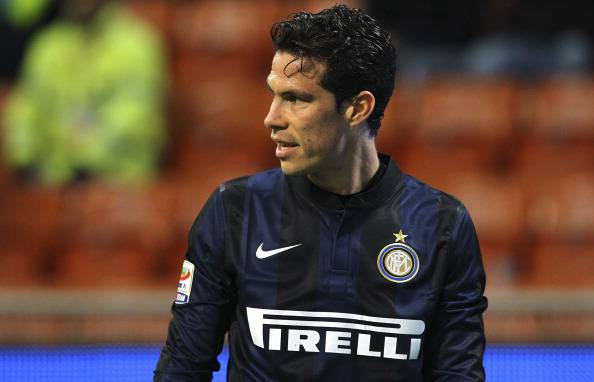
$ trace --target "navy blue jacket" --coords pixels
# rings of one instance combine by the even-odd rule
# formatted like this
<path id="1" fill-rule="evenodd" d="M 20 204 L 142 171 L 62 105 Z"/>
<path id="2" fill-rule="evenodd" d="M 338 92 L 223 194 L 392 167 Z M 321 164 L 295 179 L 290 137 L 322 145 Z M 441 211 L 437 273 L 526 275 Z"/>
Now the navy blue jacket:
<path id="1" fill-rule="evenodd" d="M 482 315 L 488 305 L 484 295 L 485 277 L 476 234 L 467 210 L 458 200 L 402 173 L 388 156 L 379 155 L 386 168 L 380 180 L 366 190 L 345 200 L 314 185 L 304 176 L 285 176 L 277 169 L 224 183 L 211 196 L 190 230 L 189 243 L 167 339 L 155 371 L 155 381 L 211 381 L 212 372 L 220 369 L 216 357 L 221 352 L 227 332 L 230 358 L 227 373 L 228 381 L 484 381 L 483 357 L 485 342 Z"/>

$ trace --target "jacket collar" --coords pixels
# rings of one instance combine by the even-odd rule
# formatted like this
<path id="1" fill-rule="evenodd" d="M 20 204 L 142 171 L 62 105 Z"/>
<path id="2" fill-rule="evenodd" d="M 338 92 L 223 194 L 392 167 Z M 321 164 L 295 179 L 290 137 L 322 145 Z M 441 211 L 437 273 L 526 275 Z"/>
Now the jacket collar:
<path id="1" fill-rule="evenodd" d="M 320 207 L 337 210 L 356 208 L 367 208 L 377 206 L 383 204 L 394 195 L 401 190 L 403 183 L 403 174 L 399 168 L 387 154 L 378 153 L 379 160 L 387 167 L 381 179 L 371 187 L 352 196 L 345 205 L 336 194 L 322 189 L 313 184 L 305 175 L 289 176 L 284 177 L 290 190 L 294 190 L 299 196 L 311 202 Z"/>

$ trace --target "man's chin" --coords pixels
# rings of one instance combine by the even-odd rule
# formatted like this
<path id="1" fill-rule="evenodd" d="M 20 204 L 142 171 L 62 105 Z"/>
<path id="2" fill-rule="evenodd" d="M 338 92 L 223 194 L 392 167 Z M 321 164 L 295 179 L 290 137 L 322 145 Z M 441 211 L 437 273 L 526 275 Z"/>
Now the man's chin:
<path id="1" fill-rule="evenodd" d="M 281 160 L 280 163 L 281 171 L 282 171 L 284 175 L 288 176 L 301 175 L 305 173 L 305 168 L 302 168 L 302 166 L 296 166 L 295 164 L 285 160 Z"/>

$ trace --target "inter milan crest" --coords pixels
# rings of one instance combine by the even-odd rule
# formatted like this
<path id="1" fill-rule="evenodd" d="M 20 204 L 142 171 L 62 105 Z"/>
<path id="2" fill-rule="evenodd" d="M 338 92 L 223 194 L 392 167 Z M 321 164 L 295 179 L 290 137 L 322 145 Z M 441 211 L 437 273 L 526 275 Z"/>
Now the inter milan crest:
<path id="1" fill-rule="evenodd" d="M 395 242 L 387 245 L 380 252 L 377 260 L 379 272 L 387 279 L 393 282 L 400 283 L 404 283 L 413 279 L 416 275 L 419 269 L 419 259 L 415 250 L 410 246 L 405 243 L 405 238 L 409 235 L 405 235 L 401 229 L 398 233 L 394 233 L 395 238 Z"/>

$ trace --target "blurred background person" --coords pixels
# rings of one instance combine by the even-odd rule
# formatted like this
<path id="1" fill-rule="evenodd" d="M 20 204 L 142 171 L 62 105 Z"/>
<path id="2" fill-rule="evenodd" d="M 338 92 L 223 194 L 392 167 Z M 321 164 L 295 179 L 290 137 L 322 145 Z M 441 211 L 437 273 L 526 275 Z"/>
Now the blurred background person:
<path id="1" fill-rule="evenodd" d="M 158 35 L 114 1 L 90 0 L 66 0 L 61 3 L 58 19 L 37 34 L 27 49 L 18 81 L 9 98 L 5 111 L 4 152 L 8 164 L 18 172 L 37 179 L 46 184 L 63 184 L 82 176 L 98 177 L 110 182 L 132 183 L 150 180 L 158 169 L 166 140 L 164 113 L 165 72 L 164 49 Z"/>

